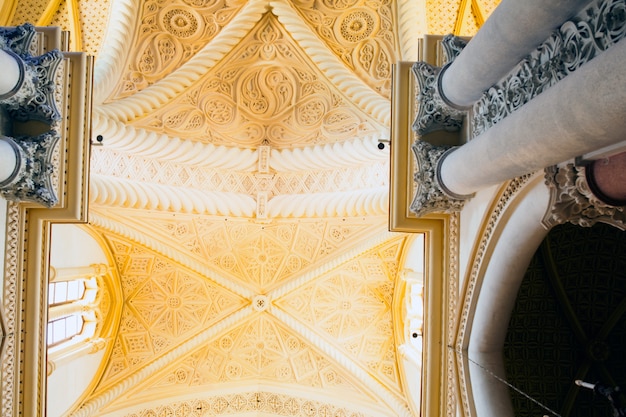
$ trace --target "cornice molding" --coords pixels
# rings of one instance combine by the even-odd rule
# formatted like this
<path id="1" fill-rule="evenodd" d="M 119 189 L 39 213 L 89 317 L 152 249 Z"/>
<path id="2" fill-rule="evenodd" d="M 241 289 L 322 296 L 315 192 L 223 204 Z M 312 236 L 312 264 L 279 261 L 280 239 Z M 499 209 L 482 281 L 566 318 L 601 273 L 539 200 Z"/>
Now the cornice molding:
<path id="1" fill-rule="evenodd" d="M 381 96 L 352 73 L 336 55 L 332 53 L 316 34 L 309 30 L 305 30 L 308 26 L 288 2 L 282 0 L 270 1 L 273 12 L 305 52 L 338 90 L 342 92 L 351 102 L 356 104 L 364 113 L 372 117 L 383 126 L 388 126 L 391 119 L 389 100 Z"/>

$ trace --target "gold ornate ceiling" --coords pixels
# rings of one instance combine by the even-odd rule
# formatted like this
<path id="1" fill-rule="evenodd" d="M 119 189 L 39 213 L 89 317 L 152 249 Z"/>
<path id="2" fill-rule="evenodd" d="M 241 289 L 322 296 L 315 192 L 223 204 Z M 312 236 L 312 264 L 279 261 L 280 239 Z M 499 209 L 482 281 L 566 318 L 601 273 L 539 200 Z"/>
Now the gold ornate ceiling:
<path id="1" fill-rule="evenodd" d="M 102 237 L 118 276 L 123 296 L 119 328 L 94 390 L 82 396 L 71 416 L 228 415 L 359 416 L 410 416 L 412 404 L 400 374 L 392 311 L 395 283 L 411 236 L 387 232 L 388 151 L 376 148 L 379 139 L 389 137 L 391 65 L 400 60 L 416 60 L 418 37 L 427 32 L 472 35 L 497 1 L 309 0 L 86 0 L 3 1 L 4 24 L 32 23 L 58 25 L 70 31 L 70 47 L 96 55 L 92 133 L 104 136 L 103 146 L 92 147 L 90 206 L 90 228 Z"/>

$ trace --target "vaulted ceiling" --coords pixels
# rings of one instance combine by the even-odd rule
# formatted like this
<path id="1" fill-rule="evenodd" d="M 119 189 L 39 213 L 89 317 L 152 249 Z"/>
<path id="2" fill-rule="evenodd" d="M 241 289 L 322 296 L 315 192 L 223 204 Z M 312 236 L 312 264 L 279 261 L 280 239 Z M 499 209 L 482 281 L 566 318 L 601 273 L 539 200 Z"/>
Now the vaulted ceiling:
<path id="1" fill-rule="evenodd" d="M 2 3 L 6 24 L 58 25 L 70 31 L 70 47 L 96 55 L 92 133 L 103 137 L 103 145 L 92 147 L 89 227 L 102 238 L 119 278 L 123 300 L 118 331 L 96 388 L 82 398 L 73 415 L 210 415 L 231 415 L 410 416 L 409 394 L 400 376 L 392 310 L 395 283 L 411 236 L 387 232 L 388 149 L 378 150 L 378 140 L 389 138 L 391 67 L 398 60 L 416 60 L 418 36 L 427 33 L 472 35 L 498 1 L 471 1 L 257 0 L 170 0 L 60 1 L 34 0 Z"/>

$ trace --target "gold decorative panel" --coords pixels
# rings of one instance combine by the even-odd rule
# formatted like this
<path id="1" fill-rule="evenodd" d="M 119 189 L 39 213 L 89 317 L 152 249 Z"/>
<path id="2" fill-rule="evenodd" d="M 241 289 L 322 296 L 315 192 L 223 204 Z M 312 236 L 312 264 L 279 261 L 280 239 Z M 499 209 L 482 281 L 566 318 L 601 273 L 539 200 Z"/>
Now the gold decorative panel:
<path id="1" fill-rule="evenodd" d="M 202 0 L 182 1 L 150 0 L 141 3 L 140 22 L 136 28 L 134 48 L 130 51 L 124 77 L 112 99 L 129 96 L 151 85 L 170 74 L 190 59 L 217 35 L 235 16 L 245 3 L 244 1 Z"/>
<path id="2" fill-rule="evenodd" d="M 316 144 L 350 139 L 378 131 L 378 126 L 346 100 L 344 96 L 330 84 L 322 72 L 301 51 L 297 44 L 272 13 L 267 13 L 248 35 L 224 59 L 211 69 L 188 90 L 162 108 L 141 119 L 133 122 L 135 126 L 176 136 L 217 144 L 256 147 L 265 142 L 274 147 L 281 148 Z"/>

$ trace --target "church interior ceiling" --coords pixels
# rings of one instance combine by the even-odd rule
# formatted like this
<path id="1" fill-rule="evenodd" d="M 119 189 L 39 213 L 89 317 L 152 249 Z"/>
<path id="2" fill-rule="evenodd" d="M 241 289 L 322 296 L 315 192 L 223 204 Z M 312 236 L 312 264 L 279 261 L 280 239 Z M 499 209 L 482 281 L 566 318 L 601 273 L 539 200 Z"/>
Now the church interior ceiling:
<path id="1" fill-rule="evenodd" d="M 154 415 L 239 415 L 411 416 L 406 389 L 400 379 L 391 312 L 395 282 L 409 236 L 387 232 L 389 149 L 379 150 L 378 141 L 389 137 L 391 68 L 396 61 L 417 59 L 417 38 L 425 33 L 472 35 L 497 4 L 494 0 L 451 1 L 355 0 L 29 0 L 4 3 L 4 24 L 55 25 L 69 31 L 70 49 L 96 56 L 92 121 L 93 135 L 102 135 L 103 141 L 92 146 L 89 226 L 105 243 L 119 277 L 123 304 L 119 328 L 100 380 L 76 408 L 78 415 L 120 415 L 139 417 Z"/>

